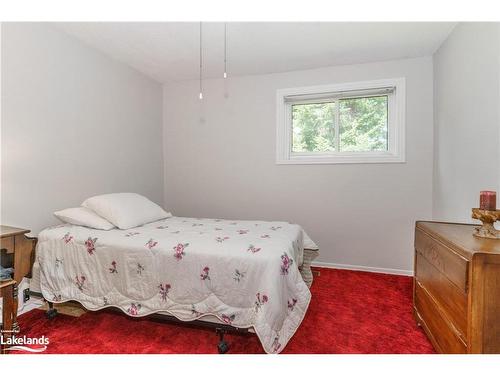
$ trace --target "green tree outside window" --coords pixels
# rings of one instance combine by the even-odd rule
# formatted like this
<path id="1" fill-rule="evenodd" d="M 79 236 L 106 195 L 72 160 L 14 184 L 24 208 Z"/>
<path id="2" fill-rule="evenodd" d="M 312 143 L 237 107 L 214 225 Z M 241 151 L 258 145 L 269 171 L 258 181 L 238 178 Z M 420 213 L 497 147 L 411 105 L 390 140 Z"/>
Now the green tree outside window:
<path id="1" fill-rule="evenodd" d="M 296 153 L 305 152 L 355 152 L 386 151 L 388 147 L 388 96 L 377 96 L 373 97 L 340 99 L 332 102 L 299 104 L 292 105 L 292 151 Z M 336 118 L 339 118 L 339 135 L 335 134 L 336 124 Z"/>

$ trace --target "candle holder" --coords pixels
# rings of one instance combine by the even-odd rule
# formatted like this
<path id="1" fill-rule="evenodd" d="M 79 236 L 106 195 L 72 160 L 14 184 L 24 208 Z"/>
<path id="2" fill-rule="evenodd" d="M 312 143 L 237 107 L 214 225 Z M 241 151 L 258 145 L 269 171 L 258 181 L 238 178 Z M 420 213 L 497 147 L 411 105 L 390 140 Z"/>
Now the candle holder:
<path id="1" fill-rule="evenodd" d="M 500 210 L 484 210 L 477 208 L 472 208 L 472 218 L 480 220 L 482 222 L 482 226 L 475 229 L 473 235 L 477 237 L 493 239 L 500 239 L 500 230 L 494 229 L 494 224 L 496 221 L 500 221 Z"/>

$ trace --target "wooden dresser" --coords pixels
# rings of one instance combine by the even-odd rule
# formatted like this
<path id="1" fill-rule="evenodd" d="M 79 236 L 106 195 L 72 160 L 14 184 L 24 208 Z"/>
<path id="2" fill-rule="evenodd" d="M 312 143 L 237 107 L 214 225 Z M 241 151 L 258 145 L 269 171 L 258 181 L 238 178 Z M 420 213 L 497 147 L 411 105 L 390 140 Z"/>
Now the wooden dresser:
<path id="1" fill-rule="evenodd" d="M 441 353 L 500 353 L 500 240 L 475 238 L 472 233 L 476 225 L 432 222 L 417 222 L 415 230 L 415 271 L 414 294 L 414 312 L 416 320 L 423 328 L 437 351 Z"/>

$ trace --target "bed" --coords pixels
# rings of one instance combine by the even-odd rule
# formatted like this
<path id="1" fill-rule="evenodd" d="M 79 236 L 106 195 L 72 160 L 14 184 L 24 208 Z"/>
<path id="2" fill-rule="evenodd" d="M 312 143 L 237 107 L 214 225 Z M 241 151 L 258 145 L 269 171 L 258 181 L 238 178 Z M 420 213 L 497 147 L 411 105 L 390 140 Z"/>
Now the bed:
<path id="1" fill-rule="evenodd" d="M 140 317 L 155 314 L 170 315 L 182 321 L 216 321 L 229 327 L 254 330 L 266 353 L 278 353 L 282 351 L 299 326 L 306 313 L 312 295 L 301 274 L 310 275 L 309 264 L 304 265 L 304 246 L 315 249 L 315 245 L 299 225 L 283 222 L 249 221 L 199 218 L 170 217 L 127 230 L 100 230 L 69 224 L 64 224 L 46 229 L 39 233 L 31 289 L 39 289 L 49 303 L 77 301 L 90 311 L 113 307 L 131 316 Z"/>

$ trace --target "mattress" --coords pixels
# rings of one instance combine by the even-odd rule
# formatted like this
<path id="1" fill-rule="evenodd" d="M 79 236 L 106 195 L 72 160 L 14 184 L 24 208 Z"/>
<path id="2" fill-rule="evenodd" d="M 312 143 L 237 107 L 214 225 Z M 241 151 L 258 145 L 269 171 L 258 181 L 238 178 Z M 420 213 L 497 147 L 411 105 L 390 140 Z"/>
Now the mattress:
<path id="1" fill-rule="evenodd" d="M 166 313 L 184 321 L 213 317 L 223 323 L 242 328 L 253 328 L 267 353 L 278 353 L 282 351 L 299 326 L 306 313 L 311 297 L 310 291 L 302 279 L 298 267 L 302 263 L 305 233 L 300 226 L 284 222 L 251 221 L 172 217 L 128 230 L 117 229 L 105 231 L 67 224 L 49 228 L 39 234 L 37 246 L 37 263 L 39 267 L 39 285 L 44 298 L 52 302 L 77 301 L 91 311 L 113 306 L 132 316 L 144 316 L 155 313 Z"/>

